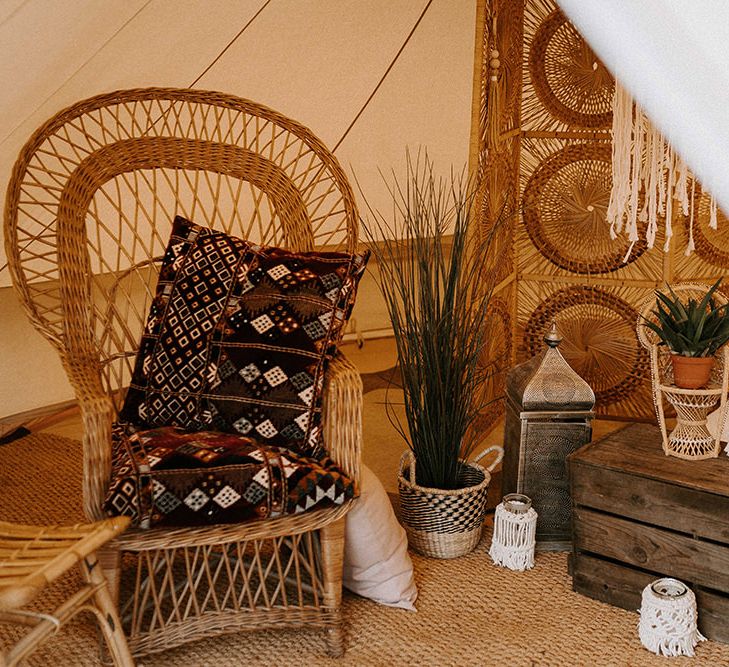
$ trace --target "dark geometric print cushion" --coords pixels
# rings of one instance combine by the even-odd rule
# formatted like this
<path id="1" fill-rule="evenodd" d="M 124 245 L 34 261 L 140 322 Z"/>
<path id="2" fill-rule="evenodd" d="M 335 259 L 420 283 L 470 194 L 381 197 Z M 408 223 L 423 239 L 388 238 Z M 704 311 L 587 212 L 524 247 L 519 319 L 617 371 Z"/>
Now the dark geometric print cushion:
<path id="1" fill-rule="evenodd" d="M 187 433 L 177 427 L 164 427 L 136 432 L 128 425 L 116 424 L 113 429 L 112 462 L 112 481 L 103 506 L 109 515 L 130 515 L 134 524 L 143 528 L 158 526 L 190 526 L 238 522 L 298 513 L 316 508 L 341 504 L 355 495 L 355 484 L 328 458 L 315 459 L 298 455 L 285 449 L 260 445 L 254 439 L 243 436 L 214 432 Z"/>
<path id="2" fill-rule="evenodd" d="M 285 446 L 316 457 L 323 452 L 321 438 L 321 396 L 326 365 L 340 339 L 354 304 L 357 286 L 370 253 L 356 254 L 317 252 L 296 253 L 278 248 L 261 246 L 195 224 L 178 216 L 165 254 L 154 299 L 136 359 L 135 368 L 120 420 L 142 426 L 179 426 L 190 431 L 213 430 L 246 435 L 274 446 Z"/>

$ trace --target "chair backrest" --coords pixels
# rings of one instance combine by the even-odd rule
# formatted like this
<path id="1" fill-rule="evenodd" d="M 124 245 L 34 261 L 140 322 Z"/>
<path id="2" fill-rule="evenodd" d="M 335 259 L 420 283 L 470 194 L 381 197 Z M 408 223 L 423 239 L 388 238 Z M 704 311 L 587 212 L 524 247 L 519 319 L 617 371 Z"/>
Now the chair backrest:
<path id="1" fill-rule="evenodd" d="M 141 332 L 174 216 L 179 214 L 195 222 L 262 243 L 304 251 L 315 247 L 354 252 L 358 238 L 358 215 L 351 187 L 336 159 L 307 128 L 264 106 L 232 96 L 199 90 L 136 89 L 95 96 L 57 114 L 35 132 L 22 151 L 12 173 L 6 201 L 5 222 L 6 245 L 12 277 L 32 321 L 59 352 L 68 372 L 79 359 L 97 365 L 101 382 L 113 397 L 128 383 Z"/>

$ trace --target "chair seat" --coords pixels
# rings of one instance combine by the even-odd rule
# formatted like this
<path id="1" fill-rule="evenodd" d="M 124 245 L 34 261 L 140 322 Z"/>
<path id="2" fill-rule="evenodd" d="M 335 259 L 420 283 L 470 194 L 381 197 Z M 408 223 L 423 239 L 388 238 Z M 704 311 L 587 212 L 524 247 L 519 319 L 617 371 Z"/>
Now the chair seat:
<path id="1" fill-rule="evenodd" d="M 301 513 L 318 508 L 342 504 L 355 496 L 355 483 L 328 457 L 310 458 L 279 447 L 265 445 L 250 437 L 211 431 L 187 432 L 177 426 L 138 430 L 128 424 L 119 423 L 113 428 L 112 479 L 104 506 L 109 515 L 131 516 L 133 524 L 142 528 L 157 526 L 200 526 L 214 524 L 238 523 Z"/>

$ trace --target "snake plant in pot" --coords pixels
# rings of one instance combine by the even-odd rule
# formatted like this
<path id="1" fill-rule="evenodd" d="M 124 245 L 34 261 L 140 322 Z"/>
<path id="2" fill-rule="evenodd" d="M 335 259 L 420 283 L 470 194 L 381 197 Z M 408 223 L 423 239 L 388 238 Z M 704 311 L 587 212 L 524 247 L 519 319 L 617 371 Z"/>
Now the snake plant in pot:
<path id="1" fill-rule="evenodd" d="M 364 225 L 379 271 L 379 285 L 391 318 L 401 375 L 406 424 L 392 421 L 408 445 L 401 461 L 398 477 L 402 516 L 411 546 L 424 554 L 443 558 L 459 556 L 473 549 L 480 536 L 490 472 L 504 453 L 500 447 L 490 447 L 472 462 L 468 462 L 480 439 L 472 426 L 483 406 L 483 387 L 491 371 L 484 367 L 482 357 L 489 332 L 489 305 L 495 282 L 493 231 L 483 243 L 473 236 L 474 192 L 463 177 L 435 178 L 431 161 L 419 155 L 415 161 L 408 155 L 406 179 L 388 186 L 393 200 L 393 215 L 386 217 L 370 207 L 370 218 Z M 497 452 L 488 469 L 476 463 L 484 454 Z"/>
<path id="2" fill-rule="evenodd" d="M 675 385 L 681 388 L 696 389 L 703 387 L 708 383 L 714 362 L 714 355 L 729 339 L 729 303 L 724 299 L 718 299 L 717 290 L 721 282 L 720 277 L 701 299 L 690 297 L 683 301 L 669 285 L 667 293 L 656 290 L 656 306 L 650 319 L 646 318 L 644 324 L 656 334 L 662 343 L 670 349 Z"/>

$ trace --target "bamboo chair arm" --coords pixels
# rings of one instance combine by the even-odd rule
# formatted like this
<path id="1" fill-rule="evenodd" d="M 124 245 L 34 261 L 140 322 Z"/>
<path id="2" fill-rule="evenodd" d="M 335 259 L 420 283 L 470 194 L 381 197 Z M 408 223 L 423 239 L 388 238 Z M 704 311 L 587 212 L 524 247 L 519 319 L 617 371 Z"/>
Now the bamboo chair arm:
<path id="1" fill-rule="evenodd" d="M 87 518 L 92 521 L 108 518 L 102 508 L 111 475 L 111 447 L 112 425 L 116 412 L 109 396 L 88 397 L 79 401 L 84 431 L 83 440 L 83 481 L 84 511 Z"/>
<path id="2" fill-rule="evenodd" d="M 362 452 L 362 414 L 363 394 L 361 377 L 355 367 L 341 353 L 337 353 L 329 365 L 325 379 L 323 403 L 323 429 L 324 440 L 330 456 L 337 464 L 359 484 L 360 480 L 360 468 Z"/>
<path id="3" fill-rule="evenodd" d="M 98 358 L 85 355 L 74 358 L 68 353 L 64 359 L 64 365 L 78 402 L 83 428 L 83 495 L 85 515 L 91 522 L 107 518 L 102 506 L 111 474 L 111 441 L 112 423 L 117 414 L 111 398 L 105 390 L 101 381 Z"/>

